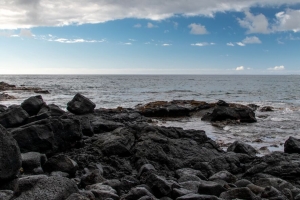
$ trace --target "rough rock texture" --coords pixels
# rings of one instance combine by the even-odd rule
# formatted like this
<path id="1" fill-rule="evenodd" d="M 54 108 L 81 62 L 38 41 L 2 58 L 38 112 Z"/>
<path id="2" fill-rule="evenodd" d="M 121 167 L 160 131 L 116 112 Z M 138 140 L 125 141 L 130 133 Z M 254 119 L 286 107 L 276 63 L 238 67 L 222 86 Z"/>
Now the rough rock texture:
<path id="1" fill-rule="evenodd" d="M 227 150 L 228 152 L 243 153 L 253 157 L 255 156 L 257 152 L 252 146 L 247 144 L 240 141 L 235 141 L 234 143 L 229 146 Z"/>
<path id="2" fill-rule="evenodd" d="M 0 125 L 0 176 L 0 184 L 4 183 L 5 180 L 9 180 L 15 178 L 15 177 L 18 173 L 21 166 L 22 161 L 21 160 L 21 156 L 19 148 L 16 141 L 15 141 L 11 135 L 5 128 Z"/>
<path id="3" fill-rule="evenodd" d="M 51 200 L 64 200 L 68 198 L 71 194 L 79 192 L 75 182 L 67 178 L 61 177 L 56 177 L 36 176 L 28 176 L 30 177 L 20 178 L 19 181 L 19 188 L 16 194 L 15 200 L 30 200 L 34 199 Z"/>
<path id="4" fill-rule="evenodd" d="M 38 152 L 48 154 L 52 154 L 56 152 L 66 150 L 75 146 L 77 142 L 81 140 L 82 136 L 81 128 L 79 120 L 65 119 L 54 119 L 46 120 L 41 120 L 12 130 L 12 135 L 17 141 L 19 146 L 22 153 L 31 152 Z"/>
<path id="5" fill-rule="evenodd" d="M 25 123 L 25 122 L 29 117 L 29 116 L 25 110 L 24 110 L 19 106 L 15 106 L 15 107 L 8 109 L 0 114 L 0 125 L 1 125 L 6 128 L 10 128 L 19 126 Z"/>
<path id="6" fill-rule="evenodd" d="M 38 114 L 38 112 L 39 112 L 41 108 L 45 103 L 43 100 L 42 96 L 38 95 L 39 96 L 34 96 L 27 99 L 21 104 L 21 107 L 31 116 Z"/>
<path id="7" fill-rule="evenodd" d="M 43 169 L 47 172 L 59 171 L 64 172 L 71 174 L 75 174 L 75 173 L 78 168 L 78 166 L 76 162 L 65 155 L 58 155 L 52 157 L 43 165 Z"/>
<path id="8" fill-rule="evenodd" d="M 67 106 L 67 110 L 75 114 L 82 115 L 82 114 L 93 113 L 96 106 L 92 101 L 82 95 L 78 93 L 74 97 L 70 102 L 68 102 Z"/>
<path id="9" fill-rule="evenodd" d="M 38 170 L 41 169 L 42 165 L 44 165 L 47 160 L 47 158 L 45 154 L 41 154 L 37 152 L 27 152 L 29 153 L 25 153 L 21 154 L 22 160 L 22 167 L 25 173 L 34 173 Z"/>
<path id="10" fill-rule="evenodd" d="M 227 200 L 238 199 L 251 200 L 260 199 L 248 188 L 236 188 L 222 193 L 220 196 L 220 198 Z"/>
<path id="11" fill-rule="evenodd" d="M 293 137 L 289 137 L 289 138 L 284 144 L 284 152 L 287 153 L 300 153 L 300 140 L 298 139 Z"/>

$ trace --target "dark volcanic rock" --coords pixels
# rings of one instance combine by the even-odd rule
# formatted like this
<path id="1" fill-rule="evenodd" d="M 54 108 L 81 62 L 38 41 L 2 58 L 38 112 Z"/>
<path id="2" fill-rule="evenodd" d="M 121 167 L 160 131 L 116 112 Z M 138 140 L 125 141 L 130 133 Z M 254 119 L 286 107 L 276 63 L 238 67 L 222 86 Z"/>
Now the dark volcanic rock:
<path id="1" fill-rule="evenodd" d="M 192 100 L 174 100 L 170 102 L 164 101 L 151 102 L 142 106 L 137 106 L 137 109 L 141 115 L 148 117 L 180 117 L 189 116 L 191 112 L 210 108 L 214 106 L 213 104 L 209 104 L 205 102 L 196 101 Z"/>
<path id="2" fill-rule="evenodd" d="M 21 154 L 22 158 L 22 167 L 25 173 L 30 173 L 34 172 L 40 168 L 41 168 L 43 164 L 47 161 L 47 158 L 45 154 L 41 154 L 37 152 L 29 152 L 27 153 Z"/>
<path id="3" fill-rule="evenodd" d="M 0 166 L 0 184 L 1 184 L 6 180 L 13 179 L 18 173 L 21 166 L 21 156 L 19 148 L 16 141 L 13 138 L 10 133 L 8 133 L 0 124 L 0 143 L 1 141 L 0 150 L 0 161 L 1 159 Z"/>
<path id="4" fill-rule="evenodd" d="M 229 146 L 227 150 L 228 152 L 243 153 L 253 157 L 256 156 L 257 151 L 250 145 L 247 144 L 240 141 L 235 141 L 234 143 Z"/>
<path id="5" fill-rule="evenodd" d="M 5 112 L 7 109 L 7 107 L 3 105 L 0 104 L 0 113 Z"/>
<path id="6" fill-rule="evenodd" d="M 227 200 L 238 199 L 250 200 L 254 200 L 259 199 L 249 188 L 236 188 L 222 193 L 220 196 L 220 198 Z"/>
<path id="7" fill-rule="evenodd" d="M 155 168 L 163 166 L 167 166 L 167 170 L 174 170 L 191 166 L 198 162 L 207 162 L 212 159 L 220 155 L 222 152 L 216 144 L 211 140 L 207 137 L 204 131 L 188 130 L 184 130 L 180 128 L 153 127 L 145 125 L 147 126 L 135 126 L 136 132 L 136 143 L 133 149 L 133 152 L 136 160 L 143 159 L 147 159 L 152 161 Z"/>
<path id="8" fill-rule="evenodd" d="M 51 200 L 63 200 L 68 198 L 71 194 L 79 192 L 75 182 L 67 178 L 61 177 L 49 177 L 40 175 L 38 176 L 31 176 L 19 179 L 19 186 L 18 190 L 16 194 L 15 200 L 30 200 L 34 199 Z"/>
<path id="9" fill-rule="evenodd" d="M 233 104 L 228 107 L 224 106 L 218 106 L 214 109 L 212 113 L 209 113 L 203 116 L 202 119 L 202 120 L 207 121 L 212 121 L 212 122 L 228 120 L 238 120 L 241 122 L 246 122 L 250 123 L 255 122 L 257 121 L 255 117 L 255 112 L 254 114 L 253 110 L 248 107 L 235 104 Z"/>
<path id="10" fill-rule="evenodd" d="M 300 164 L 299 162 L 300 158 L 300 154 L 288 154 L 280 152 L 272 152 L 272 153 L 259 158 L 259 157 L 255 158 L 253 161 L 248 163 L 246 172 L 243 177 L 249 177 L 246 179 L 252 180 L 253 184 L 254 182 L 258 178 L 267 178 L 276 177 L 287 180 L 293 183 L 299 181 L 300 179 Z M 270 175 L 268 176 L 270 177 L 264 176 L 266 177 L 257 177 L 255 176 L 260 174 Z"/>
<path id="11" fill-rule="evenodd" d="M 47 172 L 59 171 L 64 172 L 71 174 L 75 174 L 75 173 L 78 168 L 78 166 L 76 162 L 65 155 L 58 155 L 52 157 L 43 165 L 43 169 Z"/>
<path id="12" fill-rule="evenodd" d="M 226 190 L 223 186 L 218 183 L 210 181 L 200 181 L 200 183 L 198 187 L 198 193 L 201 194 L 206 194 L 210 195 L 219 196 L 221 193 L 226 191 Z"/>
<path id="13" fill-rule="evenodd" d="M 4 126 L 6 128 L 10 128 L 19 126 L 25 123 L 25 122 L 29 117 L 29 116 L 26 111 L 19 106 L 15 106 L 13 107 L 8 109 L 4 112 L 0 113 L 0 125 Z"/>
<path id="14" fill-rule="evenodd" d="M 81 195 L 82 194 L 74 193 L 73 194 L 69 196 L 66 200 L 88 200 L 90 199 L 86 197 Z"/>
<path id="15" fill-rule="evenodd" d="M 226 181 L 228 183 L 235 183 L 237 179 L 235 176 L 227 171 L 222 171 L 218 172 L 210 177 L 209 178 L 210 181 L 221 180 Z"/>
<path id="16" fill-rule="evenodd" d="M 274 108 L 270 106 L 265 106 L 261 108 L 260 111 L 263 112 L 270 112 L 274 111 Z"/>
<path id="17" fill-rule="evenodd" d="M 82 95 L 78 93 L 74 96 L 74 98 L 69 102 L 68 102 L 67 106 L 67 110 L 75 114 L 81 115 L 84 114 L 93 113 L 96 106 L 92 101 Z"/>
<path id="18" fill-rule="evenodd" d="M 41 108 L 45 103 L 43 100 L 42 96 L 38 95 L 39 96 L 34 96 L 27 99 L 21 104 L 21 107 L 31 116 L 35 115 L 39 112 Z"/>
<path id="19" fill-rule="evenodd" d="M 211 195 L 207 195 L 193 194 L 189 194 L 182 196 L 176 199 L 177 200 L 219 200 L 219 198 L 215 196 Z"/>
<path id="20" fill-rule="evenodd" d="M 52 119 L 50 120 L 41 120 L 12 130 L 11 132 L 13 136 L 17 141 L 20 148 L 21 152 L 38 152 L 48 154 L 52 154 L 59 151 L 63 151 L 71 148 L 75 146 L 77 142 L 81 140 L 82 136 L 81 128 L 79 120 L 65 119 Z"/>
<path id="21" fill-rule="evenodd" d="M 284 147 L 284 152 L 287 153 L 300 153 L 300 140 L 293 137 L 289 137 L 289 139 L 285 142 Z"/>
<path id="22" fill-rule="evenodd" d="M 112 155 L 116 155 L 123 156 L 130 155 L 130 151 L 135 141 L 135 138 L 133 134 L 130 130 L 123 128 L 118 128 L 112 132 L 104 133 L 100 135 L 99 139 L 95 142 L 95 146 L 99 147 L 104 154 L 109 156 Z"/>
<path id="23" fill-rule="evenodd" d="M 58 117 L 63 115 L 64 113 L 65 115 L 65 111 L 64 111 L 56 105 L 54 104 L 51 104 L 47 105 L 43 105 L 38 114 L 39 115 L 44 113 L 48 113 L 50 116 L 54 117 Z"/>
<path id="24" fill-rule="evenodd" d="M 97 134 L 112 131 L 120 127 L 124 127 L 124 124 L 122 123 L 112 121 L 103 119 L 104 118 L 100 118 L 96 117 L 98 118 L 94 118 L 91 123 L 92 129 L 93 129 L 95 134 Z"/>
<path id="25" fill-rule="evenodd" d="M 153 173 L 151 173 L 147 178 L 146 182 L 149 186 L 153 192 L 156 197 L 161 197 L 166 196 L 170 194 L 172 190 L 172 186 L 171 182 L 169 182 L 163 177 L 161 177 Z"/>
<path id="26" fill-rule="evenodd" d="M 9 190 L 0 190 L 0 199 L 3 200 L 11 200 L 13 196 L 13 191 Z"/>

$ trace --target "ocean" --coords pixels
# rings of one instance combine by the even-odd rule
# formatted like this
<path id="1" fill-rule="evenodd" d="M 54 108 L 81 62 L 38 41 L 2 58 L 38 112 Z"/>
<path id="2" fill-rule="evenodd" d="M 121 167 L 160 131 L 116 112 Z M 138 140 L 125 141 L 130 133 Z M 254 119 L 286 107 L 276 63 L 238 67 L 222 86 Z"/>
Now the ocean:
<path id="1" fill-rule="evenodd" d="M 258 123 L 227 126 L 223 128 L 214 127 L 209 123 L 201 121 L 199 118 L 184 118 L 165 121 L 158 120 L 157 125 L 170 126 L 177 126 L 187 129 L 198 129 L 206 131 L 207 135 L 219 143 L 225 149 L 231 141 L 240 140 L 252 145 L 263 155 L 272 151 L 283 151 L 283 145 L 285 141 L 289 136 L 300 137 L 300 76 L 296 75 L 186 75 L 0 75 L 0 80 L 18 86 L 23 85 L 33 87 L 40 87 L 44 90 L 49 90 L 51 94 L 42 94 L 43 98 L 48 104 L 53 103 L 66 110 L 66 103 L 71 100 L 76 93 L 80 93 L 86 96 L 96 103 L 97 108 L 133 107 L 137 105 L 160 100 L 167 101 L 180 99 L 213 102 L 220 100 L 242 104 L 246 105 L 252 103 L 261 106 L 270 106 L 274 107 L 274 112 L 264 112 L 256 111 Z M 5 91 L 5 93 L 15 96 L 17 99 L 0 102 L 0 104 L 6 105 L 19 104 L 25 99 L 36 94 L 32 92 L 20 91 Z"/>

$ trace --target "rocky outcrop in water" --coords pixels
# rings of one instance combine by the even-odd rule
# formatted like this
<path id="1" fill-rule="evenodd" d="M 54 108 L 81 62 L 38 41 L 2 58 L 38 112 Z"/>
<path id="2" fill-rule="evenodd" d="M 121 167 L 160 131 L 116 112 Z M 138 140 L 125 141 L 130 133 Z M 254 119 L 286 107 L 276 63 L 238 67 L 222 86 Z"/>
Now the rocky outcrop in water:
<path id="1" fill-rule="evenodd" d="M 120 108 L 114 109 L 94 109 L 95 105 L 88 99 L 81 95 L 77 95 L 68 105 L 71 112 L 65 112 L 55 105 L 47 105 L 40 96 L 32 97 L 24 101 L 21 106 L 3 107 L 0 113 L 0 122 L 4 127 L 0 126 L 1 145 L 0 152 L 0 199 L 14 199 L 73 200 L 77 199 L 94 200 L 156 200 L 241 199 L 298 199 L 300 195 L 300 155 L 298 151 L 298 139 L 290 138 L 285 145 L 285 152 L 275 152 L 262 157 L 256 157 L 256 151 L 249 145 L 236 141 L 228 148 L 227 152 L 222 150 L 204 131 L 194 130 L 185 130 L 181 128 L 155 126 L 149 117 L 177 117 L 191 115 L 204 115 L 209 112 L 206 116 L 211 119 L 246 122 L 254 122 L 255 116 L 250 108 L 241 105 L 228 103 L 221 101 L 213 104 L 191 101 L 180 101 L 153 103 L 133 109 Z"/>

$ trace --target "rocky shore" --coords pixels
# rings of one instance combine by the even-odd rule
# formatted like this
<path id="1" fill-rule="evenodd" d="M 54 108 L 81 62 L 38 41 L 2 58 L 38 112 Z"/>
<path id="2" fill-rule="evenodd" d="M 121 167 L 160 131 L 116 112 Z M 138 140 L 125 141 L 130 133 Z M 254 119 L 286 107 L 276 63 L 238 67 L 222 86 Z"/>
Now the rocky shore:
<path id="1" fill-rule="evenodd" d="M 92 101 L 78 93 L 67 105 L 67 112 L 52 104 L 47 104 L 40 95 L 28 98 L 20 105 L 15 105 L 8 107 L 0 105 L 0 200 L 65 200 L 169 200 L 262 199 L 284 199 L 295 200 L 300 199 L 300 141 L 292 136 L 284 143 L 284 152 L 275 152 L 262 157 L 256 157 L 256 150 L 249 145 L 239 141 L 232 143 L 225 152 L 201 130 L 184 130 L 180 128 L 156 126 L 152 121 L 154 117 L 180 117 L 197 115 L 213 124 L 236 123 L 255 123 L 255 105 L 246 106 L 228 103 L 221 101 L 214 103 L 191 101 L 154 102 L 144 105 L 140 105 L 133 109 L 119 107 L 115 109 L 95 109 L 96 105 Z"/>

